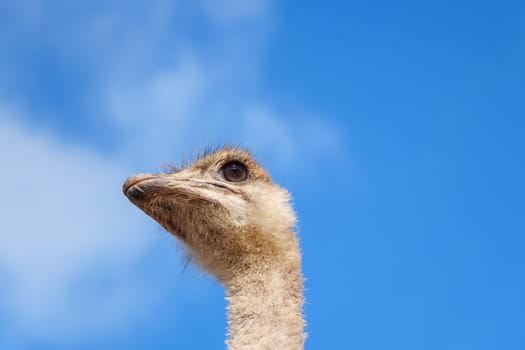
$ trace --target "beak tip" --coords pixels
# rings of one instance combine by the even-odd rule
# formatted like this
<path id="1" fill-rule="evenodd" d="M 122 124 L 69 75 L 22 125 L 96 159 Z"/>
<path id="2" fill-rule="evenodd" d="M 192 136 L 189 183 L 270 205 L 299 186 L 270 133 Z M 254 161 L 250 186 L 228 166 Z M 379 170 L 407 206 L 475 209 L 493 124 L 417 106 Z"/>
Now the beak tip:
<path id="1" fill-rule="evenodd" d="M 153 178 L 154 176 L 150 174 L 136 174 L 127 178 L 123 185 L 122 190 L 124 195 L 130 199 L 135 199 L 139 200 L 139 198 L 144 196 L 144 192 L 137 186 L 140 182 L 144 180 Z"/>
<path id="2" fill-rule="evenodd" d="M 135 201 L 140 201 L 144 199 L 145 198 L 145 194 L 141 189 L 139 186 L 135 185 L 133 186 L 132 186 L 126 191 L 126 195 L 130 200 Z"/>

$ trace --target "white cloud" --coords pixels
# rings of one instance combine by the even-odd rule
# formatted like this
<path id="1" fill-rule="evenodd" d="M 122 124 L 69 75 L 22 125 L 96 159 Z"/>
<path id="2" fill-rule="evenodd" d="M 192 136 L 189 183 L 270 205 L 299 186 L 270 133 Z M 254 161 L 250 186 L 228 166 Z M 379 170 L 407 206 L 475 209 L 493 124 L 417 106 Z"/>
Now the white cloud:
<path id="1" fill-rule="evenodd" d="M 265 0 L 216 2 L 203 0 L 197 3 L 160 1 L 140 2 L 128 8 L 102 3 L 90 10 L 75 9 L 59 16 L 55 14 L 62 2 L 46 6 L 32 0 L 35 6 L 13 7 L 15 28 L 21 35 L 9 36 L 13 31 L 3 31 L 0 37 L 16 46 L 38 41 L 40 50 L 49 51 L 74 67 L 85 65 L 87 72 L 94 72 L 88 85 L 93 108 L 114 125 L 116 151 L 111 157 L 98 154 L 88 145 L 69 144 L 59 140 L 51 133 L 36 132 L 42 125 L 22 125 L 14 120 L 39 120 L 37 115 L 21 117 L 21 113 L 0 105 L 0 182 L 2 186 L 0 248 L 0 299 L 1 321 L 9 324 L 9 331 L 21 337 L 53 338 L 60 339 L 111 332 L 134 319 L 133 315 L 142 312 L 141 303 L 151 292 L 134 272 L 134 265 L 148 253 L 152 243 L 144 224 L 148 220 L 124 199 L 119 188 L 124 178 L 132 172 L 153 170 L 162 161 L 169 161 L 200 146 L 225 142 L 240 142 L 251 149 L 267 164 L 292 172 L 302 169 L 301 164 L 312 164 L 342 150 L 342 137 L 335 127 L 315 116 L 289 118 L 287 113 L 258 98 L 256 91 L 260 72 L 260 58 L 271 13 L 271 1 Z M 195 45 L 180 19 L 184 6 L 195 6 L 205 14 L 213 40 Z M 16 79 L 13 65 L 0 68 Z M 144 169 L 127 169 L 129 163 L 146 165 Z"/>
<path id="2" fill-rule="evenodd" d="M 108 83 L 105 99 L 107 113 L 115 124 L 121 135 L 120 150 L 123 158 L 145 160 L 149 159 L 158 164 L 159 160 L 168 161 L 173 157 L 173 151 L 192 139 L 192 135 L 198 134 L 199 130 L 194 127 L 195 118 L 200 110 L 200 104 L 206 102 L 206 96 L 212 83 L 212 78 L 198 62 L 196 58 L 181 59 L 172 69 L 152 72 L 146 78 L 130 77 L 115 77 Z"/>
<path id="3" fill-rule="evenodd" d="M 302 173 L 314 164 L 324 160 L 342 159 L 346 157 L 341 152 L 343 145 L 343 141 L 341 133 L 329 123 L 325 122 L 319 118 L 292 112 L 274 111 L 262 106 L 258 105 L 248 107 L 244 112 L 239 135 L 256 150 L 260 158 L 269 160 L 276 166 L 291 172 L 296 175 Z M 287 118 L 282 117 L 287 112 Z"/>
<path id="4" fill-rule="evenodd" d="M 139 306 L 145 289 L 130 272 L 151 246 L 151 241 L 145 233 L 143 219 L 121 194 L 121 185 L 129 171 L 112 160 L 104 158 L 88 150 L 54 141 L 51 136 L 29 131 L 12 122 L 17 119 L 16 112 L 3 108 L 0 112 L 0 152 L 2 195 L 0 206 L 2 229 L 0 236 L 0 274 L 2 281 L 0 305 L 11 331 L 29 337 L 62 338 L 110 331 L 122 326 L 129 315 L 144 310 Z"/>
<path id="5" fill-rule="evenodd" d="M 257 154 L 258 158 L 289 173 L 295 174 L 322 160 L 344 158 L 342 151 L 344 141 L 340 131 L 330 124 L 315 116 L 276 110 L 264 103 L 251 103 L 252 99 L 244 100 L 235 100 L 230 91 L 222 90 L 223 81 L 193 59 L 178 65 L 171 70 L 156 72 L 149 79 L 113 85 L 106 96 L 109 113 L 124 136 L 120 149 L 125 158 L 145 161 L 149 159 L 154 167 L 159 161 L 173 161 L 177 150 L 191 154 L 197 148 L 211 144 L 238 143 L 249 148 Z M 226 80 L 235 82 L 235 74 L 233 74 Z"/>
<path id="6" fill-rule="evenodd" d="M 155 0 L 148 2 L 139 1 L 123 8 L 119 3 L 105 2 L 92 7 L 80 4 L 68 8 L 68 13 L 58 19 L 53 15 L 61 5 L 60 0 L 44 7 L 39 1 L 33 0 L 31 15 L 20 5 L 11 7 L 12 16 L 18 19 L 15 32 L 26 33 L 15 42 L 22 43 L 37 39 L 45 50 L 50 50 L 63 61 L 85 66 L 85 70 L 93 73 L 86 94 L 92 94 L 89 100 L 97 118 L 105 118 L 115 126 L 115 143 L 120 156 L 135 164 L 149 162 L 148 166 L 156 166 L 159 161 L 171 161 L 181 153 L 192 153 L 193 149 L 212 144 L 240 141 L 254 151 L 265 153 L 272 163 L 292 173 L 307 153 L 309 164 L 344 147 L 337 129 L 317 116 L 289 118 L 288 112 L 279 110 L 269 101 L 261 100 L 256 88 L 260 84 L 261 62 L 271 28 L 274 9 L 270 0 L 229 0 L 225 1 L 199 0 L 195 2 Z M 0 37 L 8 40 L 13 30 L 4 32 Z"/>

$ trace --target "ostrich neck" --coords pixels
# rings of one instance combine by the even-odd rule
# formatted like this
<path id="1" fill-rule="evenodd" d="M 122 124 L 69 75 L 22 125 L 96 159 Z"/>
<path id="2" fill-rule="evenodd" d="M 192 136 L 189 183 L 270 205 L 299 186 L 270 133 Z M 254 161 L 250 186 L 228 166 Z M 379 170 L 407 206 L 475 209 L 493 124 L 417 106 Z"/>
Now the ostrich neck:
<path id="1" fill-rule="evenodd" d="M 253 264 L 254 268 L 250 268 L 237 275 L 226 284 L 228 305 L 229 335 L 227 342 L 229 350 L 261 350 L 266 349 L 299 350 L 304 348 L 304 322 L 302 314 L 303 298 L 303 279 L 300 264 L 300 254 L 297 247 L 297 252 L 289 252 L 285 258 L 285 263 L 272 262 Z"/>

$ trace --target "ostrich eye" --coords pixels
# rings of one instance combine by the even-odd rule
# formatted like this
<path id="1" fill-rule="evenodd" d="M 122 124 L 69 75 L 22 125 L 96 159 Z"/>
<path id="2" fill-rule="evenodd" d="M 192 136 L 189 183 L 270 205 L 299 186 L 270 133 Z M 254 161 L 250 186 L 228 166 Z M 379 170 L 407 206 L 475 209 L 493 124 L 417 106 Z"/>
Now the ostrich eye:
<path id="1" fill-rule="evenodd" d="M 224 178 L 228 181 L 233 182 L 239 182 L 247 179 L 248 173 L 245 165 L 237 161 L 232 161 L 225 164 L 221 169 L 221 173 Z"/>

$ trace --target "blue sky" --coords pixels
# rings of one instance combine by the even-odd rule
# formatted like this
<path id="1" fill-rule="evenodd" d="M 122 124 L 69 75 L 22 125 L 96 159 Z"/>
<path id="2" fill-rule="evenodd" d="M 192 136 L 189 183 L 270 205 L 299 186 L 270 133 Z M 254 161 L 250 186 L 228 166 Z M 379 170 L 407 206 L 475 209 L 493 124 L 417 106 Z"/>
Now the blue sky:
<path id="1" fill-rule="evenodd" d="M 308 349 L 524 349 L 525 310 L 525 199 L 525 103 L 525 6 L 521 1 L 335 2 L 250 0 L 142 1 L 6 1 L 0 3 L 0 175 L 3 195 L 0 204 L 0 349 L 223 349 L 225 321 L 223 289 L 196 268 L 185 269 L 182 248 L 121 195 L 121 183 L 131 173 L 160 170 L 162 162 L 181 162 L 209 144 L 238 143 L 251 149 L 276 180 L 292 192 L 299 222 L 307 290 Z"/>

